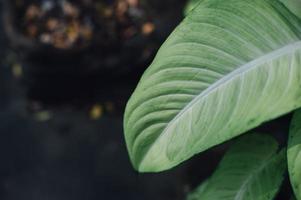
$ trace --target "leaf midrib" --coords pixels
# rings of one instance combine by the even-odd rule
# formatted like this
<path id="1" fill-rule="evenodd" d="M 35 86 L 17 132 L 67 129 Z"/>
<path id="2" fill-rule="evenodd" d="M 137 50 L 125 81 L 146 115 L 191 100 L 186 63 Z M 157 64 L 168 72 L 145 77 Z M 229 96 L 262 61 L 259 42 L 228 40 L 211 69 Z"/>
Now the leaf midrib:
<path id="1" fill-rule="evenodd" d="M 242 195 L 247 191 L 247 186 L 248 184 L 252 184 L 252 181 L 256 175 L 260 174 L 260 172 L 267 167 L 270 163 L 274 161 L 275 157 L 276 159 L 278 155 L 277 153 L 276 157 L 272 156 L 274 155 L 274 152 L 270 154 L 268 160 L 267 159 L 266 163 L 264 159 L 263 162 L 259 167 L 260 168 L 255 168 L 255 170 L 252 170 L 252 171 L 243 182 L 240 187 L 238 193 L 235 195 L 234 200 L 241 200 Z"/>
<path id="2" fill-rule="evenodd" d="M 214 83 L 201 93 L 194 98 L 190 103 L 185 106 L 183 110 L 182 110 L 169 122 L 167 126 L 163 131 L 167 130 L 172 123 L 179 118 L 200 99 L 203 97 L 208 95 L 220 86 L 230 81 L 238 76 L 242 75 L 242 74 L 254 69 L 255 68 L 268 61 L 268 60 L 272 60 L 275 58 L 282 56 L 286 54 L 292 53 L 298 49 L 299 48 L 301 48 L 301 41 L 300 41 L 293 43 L 274 51 L 254 60 L 245 64 L 240 67 L 239 67 Z"/>

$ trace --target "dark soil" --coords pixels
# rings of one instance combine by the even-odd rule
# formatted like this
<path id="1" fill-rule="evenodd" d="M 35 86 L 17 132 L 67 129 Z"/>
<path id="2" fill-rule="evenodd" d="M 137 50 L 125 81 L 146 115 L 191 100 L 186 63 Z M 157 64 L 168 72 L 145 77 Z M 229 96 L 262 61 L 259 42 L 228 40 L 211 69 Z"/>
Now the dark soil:
<path id="1" fill-rule="evenodd" d="M 20 22 L 16 24 L 17 28 L 27 37 L 41 43 L 50 45 L 56 48 L 61 49 L 80 48 L 88 45 L 92 42 L 97 43 L 104 48 L 109 48 L 113 46 L 122 44 L 136 36 L 143 36 L 147 37 L 151 35 L 156 28 L 152 21 L 153 20 L 145 4 L 139 0 L 108 0 L 104 1 L 88 0 L 74 0 L 70 1 L 64 0 L 26 1 L 19 0 L 15 4 L 17 16 Z"/>

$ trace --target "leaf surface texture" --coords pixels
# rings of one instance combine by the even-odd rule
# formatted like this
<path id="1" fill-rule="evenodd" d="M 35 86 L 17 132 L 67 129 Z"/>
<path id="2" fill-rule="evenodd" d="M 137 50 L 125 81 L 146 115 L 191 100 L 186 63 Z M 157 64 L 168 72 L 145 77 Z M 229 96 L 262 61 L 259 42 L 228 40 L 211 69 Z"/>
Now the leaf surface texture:
<path id="1" fill-rule="evenodd" d="M 267 121 L 289 112 L 301 106 L 301 21 L 280 2 L 275 0 L 204 0 L 192 11 L 176 29 L 162 46 L 150 67 L 145 72 L 127 105 L 124 122 L 125 136 L 131 160 L 136 169 L 142 172 L 156 172 L 169 169 L 197 154 L 243 133 Z"/>
<path id="2" fill-rule="evenodd" d="M 288 159 L 288 167 L 290 176 L 291 184 L 294 190 L 297 200 L 301 200 L 301 110 L 297 110 L 299 111 L 296 111 L 294 116 L 292 122 L 290 130 L 290 134 L 289 138 L 287 155 Z"/>
<path id="3" fill-rule="evenodd" d="M 230 148 L 220 163 L 218 168 L 210 178 L 190 195 L 186 200 L 265 200 L 273 200 L 281 185 L 286 168 L 286 157 L 284 149 L 278 153 L 278 144 L 272 137 L 260 134 L 251 134 L 243 137 L 237 140 L 235 145 Z"/>

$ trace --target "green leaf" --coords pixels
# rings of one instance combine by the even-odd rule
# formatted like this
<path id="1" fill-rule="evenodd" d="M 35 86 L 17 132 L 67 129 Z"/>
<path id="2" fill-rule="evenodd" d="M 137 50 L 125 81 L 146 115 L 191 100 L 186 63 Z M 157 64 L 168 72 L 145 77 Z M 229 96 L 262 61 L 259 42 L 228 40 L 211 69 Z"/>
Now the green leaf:
<path id="1" fill-rule="evenodd" d="M 200 195 L 207 190 L 207 185 L 208 187 L 209 181 L 207 180 L 205 181 L 196 189 L 191 193 L 188 195 L 187 200 L 196 200 L 200 199 Z"/>
<path id="2" fill-rule="evenodd" d="M 196 7 L 198 3 L 199 3 L 203 0 L 189 0 L 186 5 L 184 9 L 184 14 L 185 16 L 189 14 L 188 13 Z"/>
<path id="3" fill-rule="evenodd" d="M 141 79 L 139 84 L 127 105 L 124 122 L 125 136 L 131 160 L 135 168 L 142 172 L 155 172 L 165 170 L 175 166 L 196 154 L 241 134 L 263 123 L 293 110 L 301 106 L 301 21 L 294 15 L 278 0 L 204 0 L 194 9 L 176 29 L 162 46 L 153 62 Z"/>
<path id="4" fill-rule="evenodd" d="M 301 18 L 301 0 L 280 0 L 290 11 L 300 18 Z"/>
<path id="5" fill-rule="evenodd" d="M 277 193 L 281 185 L 286 169 L 286 156 L 284 150 L 278 152 L 279 147 L 276 141 L 271 137 L 267 135 L 255 134 L 251 134 L 238 139 L 235 145 L 230 148 L 220 163 L 218 168 L 214 173 L 211 178 L 205 182 L 205 185 L 201 185 L 195 192 L 188 196 L 188 200 L 272 200 Z"/>
<path id="6" fill-rule="evenodd" d="M 293 118 L 290 130 L 290 135 L 289 139 L 287 155 L 288 159 L 288 167 L 290 176 L 291 184 L 294 190 L 297 200 L 301 200 L 301 110 L 298 111 L 297 110 Z"/>

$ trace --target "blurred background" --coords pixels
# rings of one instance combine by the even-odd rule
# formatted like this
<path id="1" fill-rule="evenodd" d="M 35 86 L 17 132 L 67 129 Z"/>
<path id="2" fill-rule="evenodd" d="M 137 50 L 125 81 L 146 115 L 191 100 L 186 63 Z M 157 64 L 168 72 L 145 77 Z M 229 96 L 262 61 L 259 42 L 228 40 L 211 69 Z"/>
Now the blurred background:
<path id="1" fill-rule="evenodd" d="M 121 200 L 182 200 L 188 192 L 210 175 L 215 168 L 227 145 L 220 146 L 204 153 L 167 172 L 155 174 L 139 174 L 131 167 L 126 148 L 123 133 L 123 114 L 126 103 L 144 70 L 148 67 L 158 49 L 170 33 L 182 19 L 186 0 L 10 0 L 2 0 L 0 6 L 0 46 L 0 134 L 0 200 Z M 284 117 L 272 125 L 263 126 L 263 130 L 274 130 L 279 133 L 286 128 L 290 117 Z M 289 194 L 290 188 L 283 188 L 282 195 Z M 281 196 L 282 200 L 287 196 Z"/>
<path id="2" fill-rule="evenodd" d="M 183 199 L 185 194 L 195 185 L 200 182 L 202 175 L 189 175 L 193 170 L 187 170 L 193 161 L 170 171 L 157 174 L 138 174 L 131 166 L 124 141 L 122 124 L 124 107 L 130 95 L 133 91 L 142 73 L 150 63 L 161 44 L 183 17 L 184 0 L 69 0 L 1 0 L 0 37 L 1 53 L 0 80 L 0 196 L 1 200 L 92 200 L 101 199 L 118 200 L 123 199 L 136 200 L 172 200 Z M 202 169 L 206 175 L 216 164 L 218 158 L 207 162 L 208 169 Z M 199 166 L 194 170 L 199 172 Z"/>

